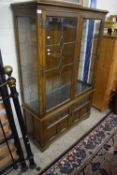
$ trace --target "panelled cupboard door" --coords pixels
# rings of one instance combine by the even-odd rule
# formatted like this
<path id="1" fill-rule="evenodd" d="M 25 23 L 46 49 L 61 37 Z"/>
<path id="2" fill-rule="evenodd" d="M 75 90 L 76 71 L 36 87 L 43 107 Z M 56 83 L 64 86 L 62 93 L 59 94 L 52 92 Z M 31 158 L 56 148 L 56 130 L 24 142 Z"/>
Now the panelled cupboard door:
<path id="1" fill-rule="evenodd" d="M 45 36 L 44 40 L 45 44 L 45 48 L 44 49 L 45 53 L 44 57 L 45 61 L 45 68 L 44 72 L 45 78 L 45 105 L 46 111 L 50 110 L 62 104 L 71 99 L 72 79 L 74 78 L 73 76 L 74 54 L 76 42 L 76 38 L 77 28 L 78 17 L 75 17 L 65 14 L 65 16 L 62 16 L 58 14 L 54 16 L 47 13 L 46 15 L 45 28 Z"/>

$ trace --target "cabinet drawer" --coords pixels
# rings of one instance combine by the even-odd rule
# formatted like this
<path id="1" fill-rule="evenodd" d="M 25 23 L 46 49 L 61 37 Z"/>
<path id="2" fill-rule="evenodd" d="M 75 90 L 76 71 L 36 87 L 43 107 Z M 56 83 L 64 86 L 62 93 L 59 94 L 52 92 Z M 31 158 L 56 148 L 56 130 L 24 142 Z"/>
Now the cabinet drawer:
<path id="1" fill-rule="evenodd" d="M 56 135 L 63 132 L 64 131 L 68 128 L 69 124 L 69 115 L 70 117 L 68 110 L 67 110 L 63 112 L 62 113 L 57 115 L 45 120 L 43 123 L 43 129 L 45 141 L 53 140 Z"/>
<path id="2" fill-rule="evenodd" d="M 88 115 L 90 112 L 90 104 L 92 104 L 88 101 L 86 102 L 84 102 L 86 103 L 74 109 L 72 117 L 72 122 L 78 122 L 79 121 L 86 116 L 88 116 Z"/>
<path id="3" fill-rule="evenodd" d="M 90 110 L 90 103 L 88 103 L 84 105 L 80 110 L 81 119 L 85 114 L 89 114 Z"/>
<path id="4" fill-rule="evenodd" d="M 44 133 L 45 142 L 47 142 L 49 140 L 53 140 L 56 135 L 57 131 L 56 130 L 56 126 L 57 125 L 53 126 L 45 130 Z"/>
<path id="5" fill-rule="evenodd" d="M 74 111 L 75 111 L 82 107 L 82 105 L 83 105 L 90 102 L 91 101 L 91 97 L 93 96 L 90 95 L 88 96 L 87 96 L 80 100 L 78 102 L 73 105 L 73 107 Z"/>

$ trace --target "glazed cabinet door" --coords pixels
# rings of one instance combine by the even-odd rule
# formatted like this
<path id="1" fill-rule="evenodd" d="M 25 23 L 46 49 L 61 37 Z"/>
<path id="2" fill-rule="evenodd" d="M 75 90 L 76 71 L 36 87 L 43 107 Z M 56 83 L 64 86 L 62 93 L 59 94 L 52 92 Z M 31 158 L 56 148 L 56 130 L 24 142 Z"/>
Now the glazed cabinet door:
<path id="1" fill-rule="evenodd" d="M 76 42 L 76 37 L 77 21 L 78 21 L 77 17 L 67 16 L 55 16 L 49 16 L 48 13 L 46 17 L 45 38 L 45 101 L 46 111 L 50 110 L 70 100 L 71 96 L 73 74 L 74 54 L 74 50 Z"/>
<path id="2" fill-rule="evenodd" d="M 94 72 L 96 67 L 95 68 L 96 62 L 96 61 L 98 54 L 97 55 L 98 45 L 99 37 L 101 29 L 101 20 L 97 19 L 89 18 L 90 19 L 83 18 L 82 21 L 82 25 L 81 42 L 80 52 L 79 63 L 77 75 L 76 96 L 81 95 L 79 94 L 83 93 L 88 90 L 92 87 L 93 87 L 94 76 Z"/>
<path id="3" fill-rule="evenodd" d="M 17 37 L 18 52 L 19 58 L 19 62 L 18 67 L 20 71 L 21 85 L 22 92 L 23 98 L 23 103 L 36 113 L 39 113 L 40 108 L 39 107 L 39 97 L 38 78 L 38 69 L 37 50 L 37 26 L 36 17 L 30 16 L 18 16 L 20 17 L 16 17 L 17 33 L 16 31 Z"/>

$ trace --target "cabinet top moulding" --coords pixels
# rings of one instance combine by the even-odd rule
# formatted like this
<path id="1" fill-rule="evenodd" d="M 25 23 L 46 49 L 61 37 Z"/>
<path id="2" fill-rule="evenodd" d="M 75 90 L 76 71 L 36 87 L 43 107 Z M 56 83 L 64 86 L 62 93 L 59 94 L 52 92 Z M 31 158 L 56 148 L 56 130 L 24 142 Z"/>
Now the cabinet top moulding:
<path id="1" fill-rule="evenodd" d="M 38 1 L 32 2 L 33 1 L 25 2 L 15 3 L 11 4 L 11 7 L 14 9 L 22 8 L 23 7 L 27 7 L 25 6 L 30 7 L 28 6 L 36 8 L 37 7 L 45 7 L 45 6 L 49 8 L 50 7 L 57 8 L 61 7 L 60 8 L 68 9 L 79 10 L 89 12 L 89 11 L 95 13 L 104 15 L 105 14 L 109 12 L 105 10 L 96 9 L 92 8 L 82 7 L 79 3 L 69 2 L 56 1 L 52 0 L 46 1 L 48 0 L 42 0 L 44 1 L 40 0 L 42 1 Z"/>

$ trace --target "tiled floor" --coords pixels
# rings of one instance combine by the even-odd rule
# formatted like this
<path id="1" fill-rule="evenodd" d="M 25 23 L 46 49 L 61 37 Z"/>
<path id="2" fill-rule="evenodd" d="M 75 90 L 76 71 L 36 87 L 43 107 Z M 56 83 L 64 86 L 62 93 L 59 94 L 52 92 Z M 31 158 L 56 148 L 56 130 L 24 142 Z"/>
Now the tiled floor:
<path id="1" fill-rule="evenodd" d="M 90 129 L 106 115 L 109 111 L 110 110 L 107 110 L 103 112 L 102 113 L 97 110 L 93 108 L 92 108 L 90 117 L 87 119 L 81 122 L 75 126 L 73 128 L 63 135 L 58 139 L 52 143 L 48 149 L 43 152 L 39 152 L 41 151 L 33 144 L 32 143 L 32 148 L 34 155 L 35 160 L 37 164 L 37 165 L 41 167 L 41 170 L 49 164 L 56 158 L 60 155 L 68 148 L 74 143 Z M 35 169 L 35 171 L 30 170 L 25 173 L 21 173 L 20 170 L 18 170 L 10 173 L 9 175 L 37 175 L 38 173 Z"/>

